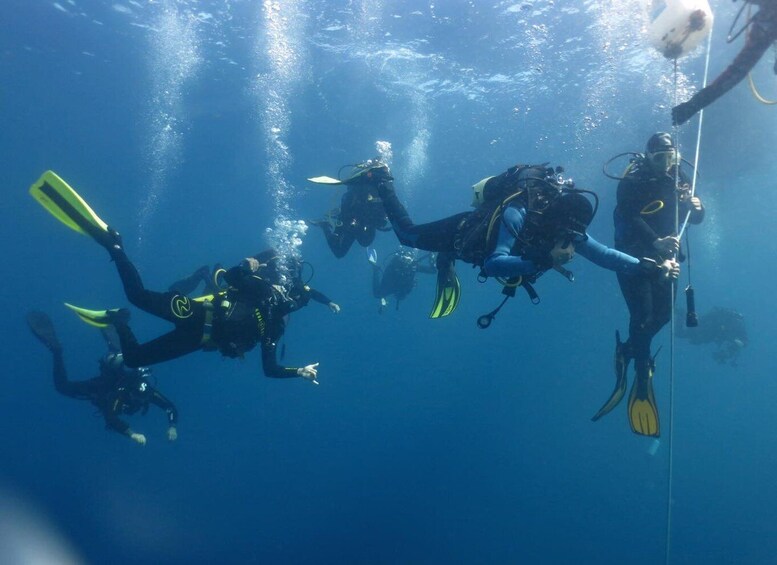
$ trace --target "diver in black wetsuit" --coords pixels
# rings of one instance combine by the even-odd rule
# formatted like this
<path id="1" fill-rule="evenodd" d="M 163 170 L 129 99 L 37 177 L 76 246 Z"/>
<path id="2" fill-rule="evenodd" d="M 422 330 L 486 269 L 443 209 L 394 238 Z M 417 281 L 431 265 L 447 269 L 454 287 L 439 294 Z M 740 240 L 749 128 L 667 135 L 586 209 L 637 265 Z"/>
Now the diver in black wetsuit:
<path id="1" fill-rule="evenodd" d="M 700 316 L 698 327 L 688 328 L 678 324 L 677 331 L 677 337 L 688 340 L 691 345 L 716 344 L 716 349 L 711 356 L 720 364 L 729 364 L 736 367 L 740 353 L 748 344 L 748 335 L 743 315 L 736 311 L 728 308 L 715 307 L 710 311 Z"/>
<path id="2" fill-rule="evenodd" d="M 289 306 L 287 300 L 273 285 L 255 274 L 260 270 L 259 261 L 252 257 L 245 259 L 240 265 L 227 270 L 223 276 L 228 289 L 213 297 L 213 301 L 196 301 L 174 291 L 161 293 L 145 289 L 139 274 L 125 253 L 118 233 L 113 232 L 113 243 L 106 246 L 117 267 L 128 300 L 138 308 L 175 324 L 175 330 L 144 344 L 139 344 L 127 323 L 128 311 L 107 311 L 108 320 L 117 328 L 126 365 L 131 367 L 150 365 L 176 358 L 198 350 L 213 351 L 217 350 L 227 357 L 241 357 L 259 344 L 262 351 L 262 365 L 266 376 L 276 378 L 302 377 L 316 383 L 318 362 L 304 367 L 285 367 L 278 364 L 276 358 L 276 344 L 285 331 L 284 315 L 288 313 Z"/>
<path id="3" fill-rule="evenodd" d="M 714 81 L 698 92 L 688 101 L 680 104 L 672 109 L 672 120 L 675 125 L 683 124 L 699 111 L 706 107 L 725 94 L 740 82 L 754 67 L 769 47 L 777 41 L 777 0 L 746 0 L 746 3 L 759 5 L 759 10 L 746 25 L 747 31 L 745 44 L 734 60 Z M 774 64 L 774 71 L 777 75 L 777 57 Z"/>
<path id="4" fill-rule="evenodd" d="M 372 169 L 381 162 L 376 158 L 355 166 L 355 173 L 345 180 L 329 179 L 325 184 L 346 185 L 346 192 L 342 195 L 340 208 L 328 214 L 325 220 L 308 222 L 322 228 L 329 246 L 336 258 L 341 258 L 345 256 L 355 241 L 365 248 L 373 243 L 377 230 L 386 231 L 387 219 L 377 192 L 377 184 L 381 179 L 372 175 Z M 309 180 L 317 182 L 314 178 Z"/>
<path id="5" fill-rule="evenodd" d="M 681 223 L 688 212 L 690 223 L 697 224 L 703 220 L 704 211 L 700 198 L 691 196 L 687 176 L 679 170 L 679 195 L 675 188 L 678 155 L 670 134 L 661 132 L 652 135 L 647 144 L 645 155 L 638 155 L 619 182 L 617 193 L 617 204 L 614 215 L 616 249 L 632 255 L 649 257 L 658 262 L 676 257 L 680 252 L 675 223 L 677 213 Z M 623 344 L 616 333 L 616 388 L 611 397 L 594 417 L 594 422 L 612 410 L 625 394 L 628 365 L 633 358 L 635 366 L 635 376 L 629 405 L 630 425 L 636 434 L 656 436 L 661 432 L 652 389 L 652 379 L 655 367 L 651 354 L 651 343 L 656 334 L 669 322 L 673 303 L 673 286 L 666 281 L 638 273 L 618 273 L 618 281 L 629 311 L 629 338 Z"/>
<path id="6" fill-rule="evenodd" d="M 129 369 L 124 365 L 122 355 L 117 347 L 116 338 L 110 335 L 110 328 L 103 328 L 103 334 L 109 347 L 109 353 L 100 360 L 100 375 L 94 378 L 82 381 L 68 381 L 64 362 L 61 344 L 57 338 L 53 325 L 46 314 L 39 312 L 30 312 L 27 316 L 28 325 L 36 337 L 52 352 L 54 364 L 53 373 L 55 389 L 61 394 L 75 399 L 88 400 L 101 411 L 107 428 L 126 436 L 141 445 L 145 445 L 146 441 L 145 435 L 132 430 L 129 425 L 119 417 L 123 414 L 131 415 L 139 412 L 146 413 L 151 403 L 166 411 L 169 425 L 167 435 L 170 442 L 177 439 L 177 426 L 178 415 L 174 404 L 149 383 L 150 368 Z"/>
<path id="7" fill-rule="evenodd" d="M 372 282 L 373 296 L 380 300 L 379 313 L 383 312 L 387 305 L 387 298 L 393 295 L 396 299 L 396 309 L 399 310 L 399 303 L 412 291 L 416 283 L 416 273 L 423 273 L 432 274 L 436 272 L 435 261 L 435 255 L 432 253 L 416 259 L 413 253 L 407 250 L 401 249 L 391 255 L 387 264 L 383 267 L 378 264 L 377 253 L 374 249 L 369 252 L 368 259 L 373 269 L 373 278 Z"/>

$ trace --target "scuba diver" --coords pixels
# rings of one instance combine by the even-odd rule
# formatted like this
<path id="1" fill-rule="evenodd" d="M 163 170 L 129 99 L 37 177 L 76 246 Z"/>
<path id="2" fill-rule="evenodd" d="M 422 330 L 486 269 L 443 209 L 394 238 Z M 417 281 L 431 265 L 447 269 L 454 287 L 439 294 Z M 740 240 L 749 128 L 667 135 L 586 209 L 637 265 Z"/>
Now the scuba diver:
<path id="1" fill-rule="evenodd" d="M 216 295 L 195 300 L 175 291 L 157 292 L 146 289 L 137 270 L 126 255 L 119 233 L 106 224 L 67 183 L 51 171 L 47 171 L 30 189 L 31 195 L 58 219 L 73 229 L 91 237 L 106 250 L 115 263 L 127 297 L 131 303 L 140 309 L 174 324 L 176 329 L 147 343 L 139 344 L 128 324 L 129 311 L 125 309 L 97 311 L 71 307 L 84 321 L 99 326 L 114 325 L 119 336 L 125 364 L 129 367 L 147 366 L 180 357 L 198 350 L 219 351 L 222 355 L 233 358 L 242 356 L 259 344 L 262 352 L 262 363 L 265 375 L 276 378 L 302 377 L 316 383 L 318 362 L 300 368 L 279 366 L 276 359 L 276 344 L 285 331 L 286 299 L 272 284 L 256 275 L 261 265 L 251 256 L 222 274 L 227 288 Z"/>
<path id="2" fill-rule="evenodd" d="M 427 273 L 432 274 L 436 272 L 434 253 L 427 254 L 417 260 L 413 252 L 402 248 L 391 254 L 386 266 L 379 266 L 377 250 L 369 249 L 368 260 L 373 270 L 373 277 L 372 282 L 373 296 L 380 300 L 379 313 L 383 313 L 387 305 L 387 298 L 393 295 L 396 299 L 396 309 L 399 310 L 399 303 L 412 291 L 416 283 L 415 273 Z"/>
<path id="3" fill-rule="evenodd" d="M 311 300 L 327 306 L 332 313 L 339 314 L 341 307 L 321 292 L 311 287 L 303 280 L 302 271 L 305 264 L 311 265 L 294 256 L 284 257 L 272 249 L 267 249 L 253 256 L 259 263 L 258 275 L 272 284 L 285 296 L 288 313 L 296 311 L 308 305 Z"/>
<path id="4" fill-rule="evenodd" d="M 586 233 L 596 209 L 583 194 L 591 192 L 575 188 L 572 181 L 563 177 L 561 169 L 551 169 L 544 165 L 517 165 L 498 175 L 484 179 L 473 186 L 475 210 L 422 225 L 415 225 L 395 193 L 389 169 L 385 165 L 373 174 L 381 178 L 378 190 L 393 228 L 401 244 L 418 249 L 437 252 L 437 292 L 430 318 L 446 317 L 456 309 L 460 296 L 460 285 L 454 269 L 455 261 L 459 260 L 481 267 L 479 281 L 494 276 L 504 287 L 505 298 L 496 310 L 478 319 L 478 326 L 486 329 L 517 286 L 523 286 L 535 304 L 539 300 L 532 284 L 547 270 L 557 270 L 572 281 L 573 275 L 563 267 L 578 253 L 599 266 L 612 270 L 676 278 L 679 274 L 679 265 L 670 259 L 659 263 L 647 258 L 640 259 L 606 247 Z"/>
<path id="5" fill-rule="evenodd" d="M 311 225 L 319 226 L 323 231 L 329 246 L 336 258 L 343 258 L 356 240 L 362 247 L 368 247 L 373 243 L 377 230 L 388 231 L 387 220 L 377 193 L 377 180 L 372 174 L 375 166 L 383 163 L 378 158 L 353 166 L 353 173 L 343 180 L 325 176 L 309 178 L 310 182 L 327 185 L 344 185 L 346 190 L 341 199 L 340 208 L 332 211 L 326 215 L 324 220 L 310 221 Z"/>
<path id="6" fill-rule="evenodd" d="M 710 311 L 700 316 L 698 327 L 691 329 L 686 328 L 682 325 L 678 326 L 677 337 L 687 339 L 690 344 L 694 345 L 715 344 L 717 348 L 712 355 L 716 362 L 736 366 L 740 354 L 748 343 L 747 331 L 743 315 L 734 310 L 725 308 L 715 307 Z"/>
<path id="7" fill-rule="evenodd" d="M 689 223 L 698 224 L 703 220 L 704 210 L 700 198 L 691 195 L 687 177 L 682 170 L 678 170 L 680 158 L 670 134 L 659 131 L 648 139 L 645 154 L 637 154 L 620 179 L 617 190 L 617 203 L 614 213 L 616 249 L 632 255 L 649 257 L 658 262 L 676 258 L 683 262 L 676 231 L 677 214 L 689 214 Z M 655 356 L 651 356 L 651 343 L 656 334 L 669 322 L 674 301 L 672 283 L 637 273 L 617 273 L 619 285 L 627 305 L 630 317 L 628 339 L 623 343 L 616 331 L 615 363 L 616 385 L 610 398 L 592 418 L 594 422 L 614 409 L 623 397 L 627 386 L 627 372 L 630 361 L 634 359 L 635 377 L 629 398 L 628 411 L 631 430 L 637 434 L 659 437 L 660 433 L 659 416 L 653 392 L 652 381 L 655 369 Z M 680 185 L 675 189 L 675 175 Z"/>
<path id="8" fill-rule="evenodd" d="M 745 45 L 733 61 L 715 80 L 698 92 L 688 101 L 680 104 L 672 109 L 672 120 L 674 125 L 683 124 L 699 111 L 706 107 L 725 94 L 743 79 L 754 67 L 766 51 L 777 39 L 777 0 L 745 0 L 742 10 L 747 5 L 757 4 L 760 9 L 745 23 L 746 35 Z M 777 75 L 777 57 L 775 61 L 774 71 Z"/>
<path id="9" fill-rule="evenodd" d="M 146 439 L 145 435 L 132 430 L 129 425 L 120 418 L 121 414 L 132 415 L 138 412 L 147 413 L 150 403 L 166 411 L 169 426 L 167 432 L 168 441 L 177 440 L 177 411 L 174 404 L 149 383 L 150 369 L 143 367 L 131 369 L 125 366 L 117 341 L 117 336 L 113 335 L 110 329 L 104 328 L 102 332 L 110 352 L 99 360 L 100 372 L 99 376 L 83 381 L 69 381 L 64 364 L 62 348 L 50 319 L 45 313 L 32 311 L 27 314 L 27 322 L 34 335 L 53 355 L 53 376 L 55 388 L 62 395 L 81 400 L 88 400 L 101 412 L 107 428 L 126 436 L 141 445 L 145 445 Z"/>

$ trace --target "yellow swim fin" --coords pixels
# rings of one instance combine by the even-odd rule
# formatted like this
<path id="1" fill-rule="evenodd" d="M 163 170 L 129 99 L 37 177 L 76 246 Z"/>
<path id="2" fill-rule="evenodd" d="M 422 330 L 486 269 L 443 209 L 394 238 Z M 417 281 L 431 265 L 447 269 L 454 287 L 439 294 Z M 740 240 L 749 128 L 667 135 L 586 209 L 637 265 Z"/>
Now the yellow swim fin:
<path id="1" fill-rule="evenodd" d="M 68 303 L 63 303 L 70 309 L 84 322 L 95 327 L 104 328 L 113 325 L 117 315 L 128 317 L 129 312 L 123 309 L 91 310 L 79 307 Z M 125 311 L 127 314 L 120 314 Z"/>
<path id="2" fill-rule="evenodd" d="M 616 380 L 615 387 L 610 397 L 592 418 L 592 421 L 596 421 L 613 410 L 620 402 L 625 394 L 627 386 L 627 372 L 630 359 L 627 352 L 627 346 L 620 339 L 620 334 L 616 330 L 616 346 L 615 350 L 614 361 Z"/>
<path id="3" fill-rule="evenodd" d="M 443 268 L 438 270 L 437 283 L 435 299 L 432 310 L 429 317 L 435 319 L 445 317 L 453 313 L 458 305 L 461 295 L 461 289 L 460 282 L 456 274 L 453 264 L 448 268 Z"/>
<path id="4" fill-rule="evenodd" d="M 640 363 L 636 366 L 636 374 L 629 398 L 628 411 L 631 430 L 636 434 L 655 437 L 660 437 L 660 425 L 659 416 L 653 389 L 653 378 L 654 370 L 653 359 Z"/>
<path id="5" fill-rule="evenodd" d="M 54 172 L 49 170 L 44 173 L 31 187 L 29 191 L 32 197 L 36 200 L 52 215 L 70 228 L 82 234 L 90 236 L 102 245 L 109 245 L 114 242 L 109 232 L 109 227 L 92 209 L 79 194 Z"/>

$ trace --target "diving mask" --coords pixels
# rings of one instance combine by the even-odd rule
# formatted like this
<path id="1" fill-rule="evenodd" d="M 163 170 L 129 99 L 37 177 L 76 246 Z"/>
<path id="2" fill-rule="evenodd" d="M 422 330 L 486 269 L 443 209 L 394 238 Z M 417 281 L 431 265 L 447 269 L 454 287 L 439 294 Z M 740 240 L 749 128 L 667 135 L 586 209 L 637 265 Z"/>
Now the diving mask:
<path id="1" fill-rule="evenodd" d="M 647 158 L 652 168 L 657 171 L 665 172 L 678 163 L 680 159 L 679 153 L 673 148 L 670 149 L 648 153 Z"/>

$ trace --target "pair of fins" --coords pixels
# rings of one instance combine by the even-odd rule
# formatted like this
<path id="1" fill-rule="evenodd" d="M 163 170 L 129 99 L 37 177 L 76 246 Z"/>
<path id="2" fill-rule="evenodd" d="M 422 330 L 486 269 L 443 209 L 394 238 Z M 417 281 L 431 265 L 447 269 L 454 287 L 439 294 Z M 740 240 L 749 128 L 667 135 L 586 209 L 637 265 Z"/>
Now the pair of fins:
<path id="1" fill-rule="evenodd" d="M 442 253 L 438 254 L 437 266 L 438 272 L 434 304 L 428 318 L 435 319 L 445 317 L 453 313 L 458 306 L 461 296 L 461 286 L 455 270 L 455 260 L 451 257 L 444 257 Z"/>
<path id="2" fill-rule="evenodd" d="M 631 429 L 635 434 L 653 437 L 660 437 L 660 422 L 652 382 L 655 364 L 655 356 L 649 360 L 646 367 L 638 367 L 628 400 L 628 418 Z M 619 332 L 616 331 L 616 343 L 614 360 L 616 379 L 615 387 L 610 397 L 593 417 L 591 421 L 596 421 L 613 410 L 621 401 L 625 395 L 627 387 L 627 372 L 631 358 L 628 353 L 626 344 L 621 341 Z"/>

